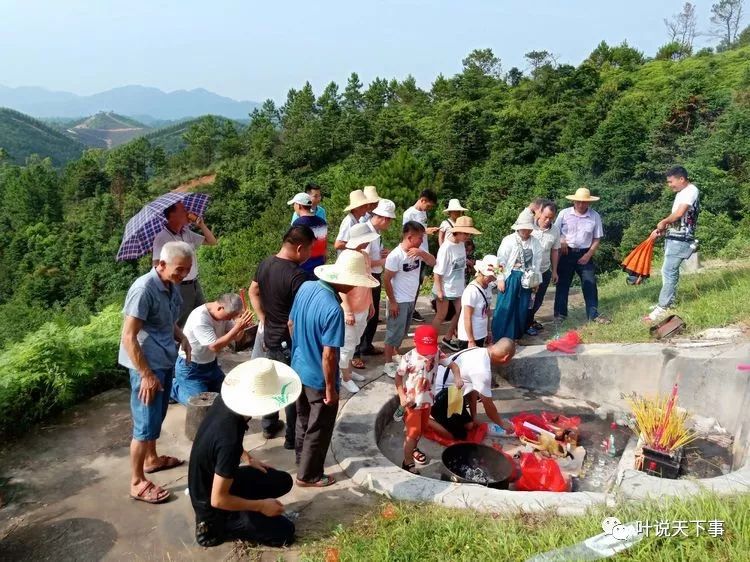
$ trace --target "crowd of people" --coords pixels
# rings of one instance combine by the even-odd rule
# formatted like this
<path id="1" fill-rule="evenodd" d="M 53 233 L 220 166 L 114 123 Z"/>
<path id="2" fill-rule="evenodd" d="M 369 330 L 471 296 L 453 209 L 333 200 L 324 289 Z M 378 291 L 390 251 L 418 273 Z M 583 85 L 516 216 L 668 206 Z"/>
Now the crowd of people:
<path id="1" fill-rule="evenodd" d="M 545 329 L 536 318 L 550 284 L 555 284 L 554 317 L 561 321 L 568 315 L 568 293 L 575 274 L 580 277 L 588 320 L 609 323 L 599 312 L 594 259 L 604 233 L 600 216 L 590 205 L 599 199 L 583 187 L 566 197 L 573 204 L 559 212 L 553 200 L 535 199 L 520 214 L 495 253 L 476 258 L 472 237 L 482 235 L 458 199 L 451 199 L 444 211 L 447 217 L 439 226 L 429 226 L 428 214 L 438 203 L 436 194 L 427 188 L 402 215 L 400 243 L 387 249 L 381 237 L 397 218 L 396 206 L 370 185 L 352 192 L 333 245 L 338 257 L 327 265 L 329 227 L 319 185 L 310 184 L 288 202 L 294 212 L 278 251 L 259 263 L 248 290 L 250 307 L 246 308 L 239 294 L 228 293 L 206 304 L 198 281 L 197 246 L 218 242 L 200 217 L 189 216 L 181 202 L 165 210 L 166 225 L 153 244 L 154 268 L 133 283 L 126 298 L 119 362 L 130 370 L 132 424 L 130 497 L 150 503 L 163 503 L 170 495 L 145 475 L 184 464 L 179 458 L 157 455 L 156 444 L 170 400 L 184 404 L 200 392 L 220 392 L 196 436 L 189 464 L 189 493 L 196 515 L 196 539 L 205 547 L 238 537 L 281 546 L 293 541 L 294 525 L 283 516 L 283 505 L 277 499 L 293 487 L 327 487 L 335 482 L 323 469 L 335 423 L 341 386 L 351 393 L 358 392 L 366 357 L 384 354 L 384 372 L 394 379 L 405 427 L 403 469 L 418 474 L 416 465 L 429 462 L 417 444 L 428 427 L 447 438 L 461 439 L 476 425 L 479 402 L 491 420 L 511 432 L 511 425 L 500 417 L 491 396 L 492 366 L 512 360 L 518 339 Z M 667 236 L 664 285 L 654 318 L 674 302 L 679 266 L 693 248 L 699 195 L 681 167 L 668 172 L 669 186 L 678 193 L 672 213 L 658 224 L 651 236 Z M 296 479 L 251 457 L 241 444 L 250 417 L 260 417 L 263 436 L 270 440 L 285 428 L 283 448 L 295 451 Z M 262 358 L 245 362 L 225 377 L 216 354 L 243 336 L 256 320 Z M 436 315 L 429 326 L 415 308 L 420 289 L 431 267 Z M 386 301 L 384 349 L 374 345 L 384 291 Z M 464 396 L 460 413 L 447 414 L 450 388 Z M 414 348 L 403 354 L 401 348 L 415 321 Z M 430 253 L 429 237 L 437 234 L 437 252 Z M 446 318 L 450 322 L 443 337 L 439 336 Z M 283 408 L 286 424 L 278 416 Z"/>

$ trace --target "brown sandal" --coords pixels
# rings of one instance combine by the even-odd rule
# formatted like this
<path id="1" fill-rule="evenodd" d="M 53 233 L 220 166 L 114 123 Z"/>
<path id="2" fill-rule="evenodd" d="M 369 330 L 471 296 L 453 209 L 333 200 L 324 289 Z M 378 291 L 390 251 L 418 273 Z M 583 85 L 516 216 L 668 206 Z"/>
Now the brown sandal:
<path id="1" fill-rule="evenodd" d="M 357 357 L 351 360 L 351 364 L 353 368 L 358 369 L 362 369 L 366 368 L 366 363 L 361 358 Z"/>
<path id="2" fill-rule="evenodd" d="M 296 479 L 297 486 L 302 487 L 316 487 L 320 488 L 329 486 L 335 483 L 335 479 L 331 476 L 324 474 L 320 479 L 314 482 L 306 482 L 299 479 Z"/>
<path id="3" fill-rule="evenodd" d="M 150 474 L 165 470 L 168 470 L 183 465 L 185 461 L 169 456 L 160 456 L 159 458 L 160 464 L 149 468 L 144 467 L 144 473 Z"/>
<path id="4" fill-rule="evenodd" d="M 159 504 L 168 500 L 171 494 L 170 492 L 161 488 L 150 481 L 144 481 L 141 486 L 136 495 L 130 494 L 130 498 L 137 501 L 141 501 L 152 504 Z"/>

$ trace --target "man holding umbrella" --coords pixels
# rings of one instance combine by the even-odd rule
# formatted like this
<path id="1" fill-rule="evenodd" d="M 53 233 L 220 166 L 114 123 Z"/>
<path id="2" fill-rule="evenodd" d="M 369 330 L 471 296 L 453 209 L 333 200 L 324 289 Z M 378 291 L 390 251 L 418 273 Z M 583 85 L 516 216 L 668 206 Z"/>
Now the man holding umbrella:
<path id="1" fill-rule="evenodd" d="M 163 228 L 156 236 L 153 242 L 153 260 L 154 266 L 158 265 L 161 249 L 167 242 L 180 241 L 185 242 L 191 246 L 195 252 L 200 245 L 215 245 L 218 241 L 212 232 L 200 216 L 194 213 L 188 213 L 185 205 L 181 200 L 167 207 L 163 212 L 167 222 Z M 180 327 L 184 326 L 190 313 L 197 307 L 206 303 L 198 279 L 197 253 L 190 271 L 180 285 L 180 291 L 183 302 L 178 323 Z M 202 234 L 198 234 L 189 227 L 191 222 L 200 228 Z"/>

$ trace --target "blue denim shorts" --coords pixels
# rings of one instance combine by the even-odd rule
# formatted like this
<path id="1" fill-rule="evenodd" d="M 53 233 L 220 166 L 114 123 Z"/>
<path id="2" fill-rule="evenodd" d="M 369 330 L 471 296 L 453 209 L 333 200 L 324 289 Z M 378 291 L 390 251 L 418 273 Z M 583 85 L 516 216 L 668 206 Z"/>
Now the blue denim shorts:
<path id="1" fill-rule="evenodd" d="M 133 439 L 140 441 L 150 441 L 158 439 L 163 421 L 166 415 L 172 383 L 173 369 L 154 369 L 153 372 L 162 384 L 163 391 L 157 393 L 150 404 L 145 404 L 139 399 L 138 394 L 140 389 L 141 377 L 135 369 L 129 369 L 131 388 L 131 395 L 130 402 L 133 421 Z"/>
<path id="2" fill-rule="evenodd" d="M 200 364 L 193 362 L 188 362 L 180 356 L 177 359 L 175 367 L 175 376 L 171 391 L 171 398 L 175 401 L 187 406 L 189 398 L 202 392 L 220 392 L 222 383 L 225 375 L 215 359 L 212 363 Z"/>

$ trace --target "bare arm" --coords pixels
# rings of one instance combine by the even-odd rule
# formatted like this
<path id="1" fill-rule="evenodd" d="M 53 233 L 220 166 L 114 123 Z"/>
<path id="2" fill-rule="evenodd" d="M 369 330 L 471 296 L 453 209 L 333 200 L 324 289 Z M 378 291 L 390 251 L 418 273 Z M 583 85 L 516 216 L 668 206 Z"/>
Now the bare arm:
<path id="1" fill-rule="evenodd" d="M 420 256 L 425 263 L 430 266 L 434 266 L 436 262 L 436 257 L 431 254 L 430 253 L 423 250 L 420 250 Z"/>
<path id="2" fill-rule="evenodd" d="M 143 321 L 137 318 L 130 316 L 125 316 L 122 338 L 123 345 L 130 360 L 141 377 L 141 380 L 138 397 L 145 404 L 149 404 L 154 400 L 156 393 L 163 390 L 163 388 L 159 380 L 150 368 L 147 363 L 141 347 L 138 341 L 137 336 L 143 325 Z"/>
<path id="3" fill-rule="evenodd" d="M 259 322 L 265 324 L 265 315 L 262 304 L 260 296 L 259 286 L 256 281 L 252 281 L 248 290 L 249 298 L 253 309 Z"/>
<path id="4" fill-rule="evenodd" d="M 456 363 L 452 362 L 449 367 L 452 373 L 454 379 L 454 383 L 455 387 L 459 389 L 463 387 L 464 383 L 461 377 L 460 369 Z"/>
<path id="5" fill-rule="evenodd" d="M 191 361 L 191 355 L 192 349 L 190 344 L 188 340 L 181 329 L 175 322 L 173 332 L 175 340 L 180 342 L 180 345 L 184 351 L 186 356 L 186 361 L 189 362 Z"/>
<path id="6" fill-rule="evenodd" d="M 269 517 L 273 517 L 281 515 L 284 510 L 284 505 L 276 499 L 252 500 L 245 499 L 231 494 L 230 489 L 234 479 L 225 478 L 218 475 L 214 474 L 211 493 L 211 506 L 217 509 L 222 509 L 228 511 L 252 511 L 261 513 Z"/>
<path id="7" fill-rule="evenodd" d="M 205 223 L 201 217 L 199 217 L 195 220 L 195 224 L 200 228 L 201 232 L 204 237 L 204 244 L 212 246 L 217 244 L 217 239 L 210 229 Z"/>
<path id="8" fill-rule="evenodd" d="M 336 390 L 336 377 L 338 369 L 338 364 L 337 349 L 333 347 L 324 346 L 322 356 L 322 364 L 325 383 L 325 391 L 326 397 L 324 401 L 327 405 L 335 404 L 338 400 L 338 394 Z"/>
<path id="9" fill-rule="evenodd" d="M 444 297 L 443 276 L 437 273 L 433 273 L 433 278 L 435 293 L 438 299 L 442 301 Z"/>
<path id="10" fill-rule="evenodd" d="M 466 331 L 467 335 L 469 347 L 475 347 L 476 344 L 473 332 L 472 318 L 474 307 L 467 305 L 463 306 L 464 323 L 464 327 Z"/>
<path id="11" fill-rule="evenodd" d="M 681 204 L 676 211 L 672 213 L 668 216 L 660 221 L 657 225 L 657 230 L 666 230 L 669 225 L 679 220 L 683 217 L 690 207 L 690 205 L 686 204 Z"/>
<path id="12" fill-rule="evenodd" d="M 558 277 L 557 272 L 558 265 L 559 261 L 560 249 L 551 249 L 551 269 L 552 279 L 553 283 L 556 283 Z"/>
<path id="13" fill-rule="evenodd" d="M 346 247 L 347 241 L 340 240 L 336 240 L 334 243 L 334 248 L 337 250 L 344 250 Z"/>
<path id="14" fill-rule="evenodd" d="M 481 396 L 481 400 L 486 414 L 491 421 L 503 427 L 505 426 L 505 423 L 500 416 L 498 412 L 495 404 L 492 399 L 492 398 Z"/>
<path id="15" fill-rule="evenodd" d="M 217 353 L 223 349 L 233 341 L 238 339 L 244 330 L 252 324 L 252 315 L 249 311 L 245 311 L 240 317 L 236 319 L 233 327 L 223 336 L 212 343 L 208 347 L 212 352 Z"/>

